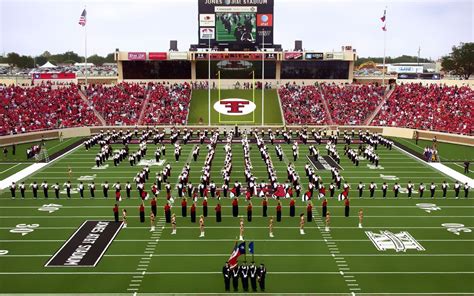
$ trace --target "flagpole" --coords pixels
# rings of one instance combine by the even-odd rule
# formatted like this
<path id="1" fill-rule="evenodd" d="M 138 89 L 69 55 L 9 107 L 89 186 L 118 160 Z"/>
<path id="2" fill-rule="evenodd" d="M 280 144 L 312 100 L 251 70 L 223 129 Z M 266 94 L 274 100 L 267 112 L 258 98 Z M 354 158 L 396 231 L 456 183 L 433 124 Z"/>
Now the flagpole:
<path id="1" fill-rule="evenodd" d="M 265 58 L 264 45 L 264 41 L 265 31 L 263 31 L 262 36 L 262 124 L 261 124 L 263 128 L 264 124 L 264 70 L 264 62 Z"/>
<path id="2" fill-rule="evenodd" d="M 87 22 L 84 27 L 85 33 L 85 88 L 87 89 L 88 80 L 87 67 Z M 87 18 L 87 12 L 86 7 L 85 5 L 84 9 L 86 12 L 86 20 Z"/>
<path id="3" fill-rule="evenodd" d="M 384 19 L 384 41 L 383 58 L 383 81 L 382 86 L 385 86 L 385 81 L 386 65 L 385 67 L 386 59 L 386 31 L 387 33 L 386 27 L 386 23 Z M 386 7 L 385 10 L 384 16 L 386 17 Z"/>
<path id="4" fill-rule="evenodd" d="M 211 73 L 210 75 L 211 69 L 211 57 L 210 59 L 211 51 L 211 46 L 210 48 L 211 39 L 209 35 L 208 33 L 208 35 L 208 77 L 208 126 L 211 126 L 211 90 L 210 86 L 211 82 Z"/>

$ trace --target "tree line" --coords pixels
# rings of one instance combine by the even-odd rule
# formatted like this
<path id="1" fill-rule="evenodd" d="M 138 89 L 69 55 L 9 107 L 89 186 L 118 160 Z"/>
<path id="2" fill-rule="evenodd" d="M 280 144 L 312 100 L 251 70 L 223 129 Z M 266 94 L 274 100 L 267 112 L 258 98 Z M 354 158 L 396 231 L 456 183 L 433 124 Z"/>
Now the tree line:
<path id="1" fill-rule="evenodd" d="M 48 51 L 45 52 L 37 56 L 21 55 L 17 53 L 13 52 L 8 53 L 5 57 L 0 56 L 0 63 L 5 63 L 15 67 L 22 68 L 32 68 L 43 65 L 48 61 L 56 65 L 59 64 L 71 64 L 84 62 L 84 57 L 80 56 L 76 53 L 72 51 L 68 51 L 64 53 L 58 54 L 52 54 Z M 100 66 L 106 63 L 114 63 L 114 53 L 110 53 L 104 57 L 96 54 L 88 57 L 87 62 L 96 65 Z"/>

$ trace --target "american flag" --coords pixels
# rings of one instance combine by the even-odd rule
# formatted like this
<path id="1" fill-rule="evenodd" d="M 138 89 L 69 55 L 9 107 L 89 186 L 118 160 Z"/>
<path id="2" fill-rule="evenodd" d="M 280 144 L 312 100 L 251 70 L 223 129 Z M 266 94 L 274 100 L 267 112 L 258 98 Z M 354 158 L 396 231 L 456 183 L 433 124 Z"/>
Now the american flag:
<path id="1" fill-rule="evenodd" d="M 84 9 L 81 15 L 78 23 L 80 23 L 78 24 L 84 27 L 86 24 L 86 9 Z"/>

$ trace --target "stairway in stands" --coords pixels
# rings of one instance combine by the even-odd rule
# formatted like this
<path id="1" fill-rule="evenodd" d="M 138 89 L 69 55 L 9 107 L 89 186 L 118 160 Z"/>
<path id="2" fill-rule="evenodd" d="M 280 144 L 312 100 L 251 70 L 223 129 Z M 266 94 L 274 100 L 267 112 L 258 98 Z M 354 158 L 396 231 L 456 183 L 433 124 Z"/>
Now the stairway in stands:
<path id="1" fill-rule="evenodd" d="M 100 122 L 102 126 L 106 126 L 107 125 L 105 120 L 102 116 L 92 105 L 92 104 L 87 98 L 86 94 L 81 90 L 79 90 L 78 93 L 82 100 L 89 106 L 90 106 L 95 115 Z"/>
<path id="2" fill-rule="evenodd" d="M 146 97 L 146 98 L 142 106 L 141 112 L 140 113 L 138 121 L 137 120 L 137 125 L 142 125 L 143 122 L 142 122 L 145 115 L 145 112 L 147 108 L 149 101 L 151 90 L 147 90 Z"/>
<path id="3" fill-rule="evenodd" d="M 396 88 L 395 86 L 394 88 L 389 90 L 384 96 L 383 100 L 381 102 L 373 112 L 367 118 L 364 122 L 364 126 L 365 124 L 366 126 L 370 125 L 375 118 L 378 114 L 385 103 L 393 94 Z"/>
<path id="4" fill-rule="evenodd" d="M 319 90 L 324 107 L 327 115 L 328 123 L 328 124 L 333 125 L 334 125 L 334 122 L 332 118 L 331 113 L 329 109 L 328 104 L 320 86 L 318 86 L 318 90 Z"/>

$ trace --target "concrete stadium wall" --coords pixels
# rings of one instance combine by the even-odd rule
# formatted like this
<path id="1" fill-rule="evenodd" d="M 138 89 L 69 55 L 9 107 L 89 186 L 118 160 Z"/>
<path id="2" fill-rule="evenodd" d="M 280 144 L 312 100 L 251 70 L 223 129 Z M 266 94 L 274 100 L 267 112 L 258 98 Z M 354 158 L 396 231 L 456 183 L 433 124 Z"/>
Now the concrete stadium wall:
<path id="1" fill-rule="evenodd" d="M 0 136 L 0 147 L 9 145 L 26 143 L 44 140 L 57 139 L 62 134 L 63 138 L 83 137 L 87 137 L 91 135 L 100 133 L 102 131 L 133 131 L 136 127 L 140 130 L 144 130 L 148 128 L 155 128 L 152 126 L 141 126 L 137 127 L 133 126 L 100 126 L 96 127 L 85 127 L 71 128 L 56 130 L 40 131 L 14 135 Z M 353 129 L 357 133 L 359 129 L 365 131 L 375 132 L 388 137 L 398 137 L 408 139 L 414 139 L 415 129 L 388 127 L 360 126 L 286 126 L 287 130 L 297 130 L 303 127 L 307 127 L 310 132 L 311 129 L 322 130 L 327 129 L 329 133 L 338 131 L 342 134 L 345 130 L 350 133 Z M 437 140 L 442 142 L 465 145 L 474 147 L 474 137 L 438 132 L 418 130 L 420 139 L 431 140 L 436 136 Z M 196 130 L 202 130 L 206 129 L 211 130 L 217 129 L 221 132 L 225 130 L 229 131 L 234 129 L 233 125 L 223 126 L 187 125 L 189 126 L 176 126 L 180 128 L 185 128 Z M 253 129 L 262 129 L 263 126 L 240 126 L 239 129 L 249 131 Z M 158 126 L 157 128 L 161 130 L 163 129 L 168 133 L 174 126 Z M 280 129 L 286 128 L 283 126 L 264 126 L 263 128 L 266 132 L 267 128 Z"/>

